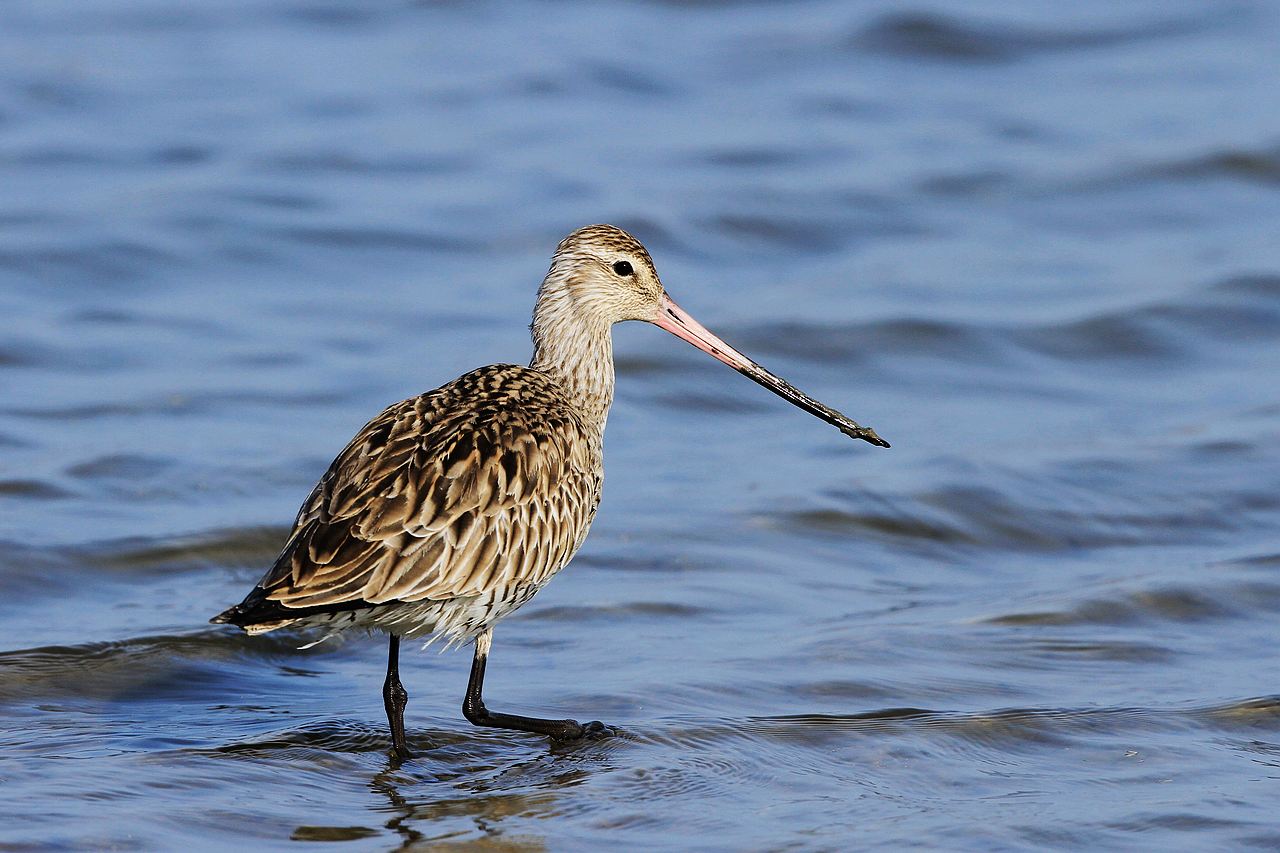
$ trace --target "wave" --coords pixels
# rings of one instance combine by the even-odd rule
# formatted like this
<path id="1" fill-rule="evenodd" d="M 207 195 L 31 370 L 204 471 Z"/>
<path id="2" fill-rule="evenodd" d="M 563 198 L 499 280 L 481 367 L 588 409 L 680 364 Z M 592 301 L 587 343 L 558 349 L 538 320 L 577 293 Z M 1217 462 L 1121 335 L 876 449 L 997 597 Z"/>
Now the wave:
<path id="1" fill-rule="evenodd" d="M 983 20 L 926 12 L 899 12 L 881 16 L 858 31 L 849 43 L 859 50 L 907 58 L 921 58 L 957 62 L 1007 62 L 1037 54 L 1122 47 L 1147 41 L 1180 37 L 1203 30 L 1212 22 L 1208 20 L 1153 20 L 1130 25 L 1084 29 L 1038 28 L 1003 21 Z"/>

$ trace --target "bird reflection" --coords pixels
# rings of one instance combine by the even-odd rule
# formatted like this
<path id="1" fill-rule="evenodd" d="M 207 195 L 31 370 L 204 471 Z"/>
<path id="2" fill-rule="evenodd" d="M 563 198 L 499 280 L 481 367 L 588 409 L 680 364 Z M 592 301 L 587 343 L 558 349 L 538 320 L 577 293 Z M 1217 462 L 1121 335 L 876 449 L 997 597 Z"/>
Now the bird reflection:
<path id="1" fill-rule="evenodd" d="M 557 817 L 561 812 L 561 793 L 588 780 L 593 774 L 611 769 L 610 750 L 601 743 L 583 745 L 576 748 L 550 747 L 522 760 L 509 761 L 510 743 L 500 744 L 468 740 L 445 745 L 437 744 L 428 762 L 419 758 L 407 766 L 392 753 L 384 769 L 370 779 L 369 788 L 387 803 L 376 808 L 391 815 L 383 825 L 401 839 L 401 851 L 430 843 L 433 849 L 452 843 L 467 845 L 483 838 L 487 848 L 515 851 L 545 850 L 548 840 L 531 830 L 530 821 Z"/>

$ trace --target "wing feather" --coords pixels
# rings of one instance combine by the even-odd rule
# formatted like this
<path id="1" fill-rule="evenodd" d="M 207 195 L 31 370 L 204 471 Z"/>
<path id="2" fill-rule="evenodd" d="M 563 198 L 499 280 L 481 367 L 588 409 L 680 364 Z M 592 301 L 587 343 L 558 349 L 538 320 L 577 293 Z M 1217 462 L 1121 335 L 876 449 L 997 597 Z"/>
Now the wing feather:
<path id="1" fill-rule="evenodd" d="M 284 553 L 259 584 L 265 599 L 287 608 L 439 600 L 479 594 L 494 586 L 509 583 L 541 585 L 568 562 L 584 537 L 600 494 L 599 442 L 576 416 L 559 389 L 549 378 L 528 368 L 501 366 L 479 370 L 435 391 L 392 405 L 367 424 L 337 457 L 301 509 Z"/>

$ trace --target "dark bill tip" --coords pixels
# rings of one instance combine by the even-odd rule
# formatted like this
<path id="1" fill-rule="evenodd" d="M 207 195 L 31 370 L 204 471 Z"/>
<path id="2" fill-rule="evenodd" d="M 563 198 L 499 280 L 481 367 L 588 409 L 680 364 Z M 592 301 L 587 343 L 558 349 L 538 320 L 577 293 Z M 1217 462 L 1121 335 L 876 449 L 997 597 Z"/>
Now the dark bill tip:
<path id="1" fill-rule="evenodd" d="M 841 431 L 852 438 L 864 440 L 874 445 L 885 448 L 891 447 L 890 443 L 879 436 L 874 429 L 869 427 L 856 426 L 852 428 L 840 427 Z"/>
<path id="2" fill-rule="evenodd" d="M 652 322 L 710 355 L 805 411 L 838 428 L 844 434 L 884 448 L 891 446 L 872 429 L 861 426 L 843 414 L 821 403 L 770 372 L 720 339 L 685 312 L 664 293 L 659 314 Z"/>

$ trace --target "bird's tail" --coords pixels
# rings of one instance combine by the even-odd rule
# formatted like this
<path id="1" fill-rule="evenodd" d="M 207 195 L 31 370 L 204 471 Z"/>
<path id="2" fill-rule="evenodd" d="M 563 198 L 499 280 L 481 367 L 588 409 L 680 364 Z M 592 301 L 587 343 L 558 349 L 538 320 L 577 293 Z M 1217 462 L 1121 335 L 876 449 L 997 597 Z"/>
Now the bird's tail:
<path id="1" fill-rule="evenodd" d="M 264 591 L 260 587 L 256 587 L 241 603 L 229 608 L 208 620 L 214 624 L 231 624 L 241 628 L 251 635 L 262 633 L 280 628 L 293 622 L 293 618 L 280 619 L 279 606 L 266 600 Z"/>
<path id="2" fill-rule="evenodd" d="M 241 628 L 251 635 L 257 635 L 293 625 L 307 624 L 311 617 L 332 614 L 346 610 L 355 610 L 370 606 L 361 601 L 357 601 L 297 608 L 288 607 L 267 597 L 266 590 L 256 586 L 243 601 L 211 618 L 210 622 L 216 624 L 231 624 Z"/>

